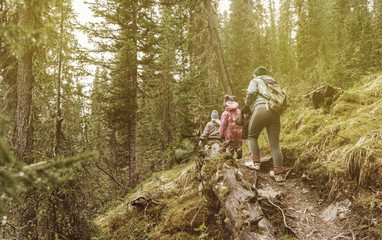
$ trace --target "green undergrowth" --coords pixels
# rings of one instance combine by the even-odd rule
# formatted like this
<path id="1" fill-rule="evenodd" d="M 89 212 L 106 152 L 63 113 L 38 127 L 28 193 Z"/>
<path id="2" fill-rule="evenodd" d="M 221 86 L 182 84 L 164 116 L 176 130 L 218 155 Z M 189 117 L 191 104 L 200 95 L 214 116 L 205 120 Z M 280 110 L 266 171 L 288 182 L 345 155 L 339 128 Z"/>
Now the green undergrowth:
<path id="1" fill-rule="evenodd" d="M 217 226 L 215 217 L 219 209 L 218 202 L 211 189 L 209 182 L 212 176 L 220 165 L 225 163 L 228 164 L 235 162 L 224 154 L 215 158 L 202 160 L 198 159 L 199 163 L 203 163 L 202 175 L 199 170 L 198 164 L 194 161 L 179 166 L 169 171 L 157 173 L 131 191 L 119 205 L 111 209 L 105 214 L 97 218 L 96 222 L 102 230 L 104 236 L 97 239 L 145 239 L 182 240 L 205 239 L 224 239 L 224 235 L 227 231 L 221 231 L 221 226 Z M 144 202 L 141 206 L 133 206 L 128 203 L 141 196 L 155 201 Z"/>
<path id="2" fill-rule="evenodd" d="M 328 108 L 314 109 L 312 106 L 291 110 L 283 115 L 282 122 L 281 143 L 285 160 L 294 162 L 294 168 L 298 173 L 307 175 L 316 186 L 320 186 L 320 190 L 331 201 L 340 196 L 346 195 L 355 198 L 355 207 L 359 213 L 368 213 L 369 206 L 361 203 L 355 195 L 360 191 L 366 191 L 376 199 L 381 198 L 382 184 L 382 75 L 372 75 L 362 79 L 359 85 L 346 91 Z M 379 221 L 377 218 L 374 230 L 381 233 L 381 220 L 382 212 L 381 208 L 373 208 L 379 215 Z M 378 194 L 373 193 L 370 189 L 374 189 Z"/>

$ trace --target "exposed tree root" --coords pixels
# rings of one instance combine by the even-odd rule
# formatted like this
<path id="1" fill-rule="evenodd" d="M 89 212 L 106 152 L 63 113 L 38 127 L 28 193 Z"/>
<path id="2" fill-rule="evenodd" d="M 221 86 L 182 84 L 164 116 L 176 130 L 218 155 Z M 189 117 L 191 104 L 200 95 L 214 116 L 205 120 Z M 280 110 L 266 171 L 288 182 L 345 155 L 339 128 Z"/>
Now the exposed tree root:
<path id="1" fill-rule="evenodd" d="M 286 216 L 283 209 L 279 206 L 274 203 L 268 198 L 267 197 L 268 202 L 275 207 L 279 209 L 282 214 L 283 218 L 284 226 L 297 236 L 293 229 L 289 227 L 286 221 Z"/>

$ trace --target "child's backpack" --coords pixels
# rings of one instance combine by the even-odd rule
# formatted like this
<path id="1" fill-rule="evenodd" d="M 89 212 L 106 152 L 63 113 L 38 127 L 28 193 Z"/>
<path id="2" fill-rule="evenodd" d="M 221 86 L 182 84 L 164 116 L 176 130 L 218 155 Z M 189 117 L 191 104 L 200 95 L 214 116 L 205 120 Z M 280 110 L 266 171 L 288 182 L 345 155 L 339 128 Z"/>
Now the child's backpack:
<path id="1" fill-rule="evenodd" d="M 267 104 L 269 108 L 280 115 L 285 112 L 287 105 L 287 95 L 285 91 L 281 86 L 281 85 L 276 82 L 275 81 L 272 85 L 263 80 L 264 83 L 268 86 L 269 92 L 269 97 L 262 94 L 259 94 L 263 97 L 268 100 Z"/>

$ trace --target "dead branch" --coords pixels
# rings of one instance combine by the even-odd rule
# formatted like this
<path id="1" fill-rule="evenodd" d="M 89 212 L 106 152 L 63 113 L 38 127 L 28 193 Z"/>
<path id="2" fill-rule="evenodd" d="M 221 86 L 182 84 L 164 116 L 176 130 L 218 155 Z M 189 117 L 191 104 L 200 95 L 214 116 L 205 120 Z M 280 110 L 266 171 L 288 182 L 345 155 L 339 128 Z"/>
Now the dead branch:
<path id="1" fill-rule="evenodd" d="M 183 189 L 183 193 L 181 194 L 184 194 L 186 187 L 188 183 L 189 176 L 187 174 L 186 180 L 184 185 L 183 183 L 183 185 L 179 190 L 177 195 L 178 197 L 180 193 Z"/>
<path id="2" fill-rule="evenodd" d="M 125 191 L 125 187 L 110 173 L 105 170 L 96 162 L 95 163 L 96 167 L 102 171 L 104 173 L 111 179 L 124 191 Z"/>

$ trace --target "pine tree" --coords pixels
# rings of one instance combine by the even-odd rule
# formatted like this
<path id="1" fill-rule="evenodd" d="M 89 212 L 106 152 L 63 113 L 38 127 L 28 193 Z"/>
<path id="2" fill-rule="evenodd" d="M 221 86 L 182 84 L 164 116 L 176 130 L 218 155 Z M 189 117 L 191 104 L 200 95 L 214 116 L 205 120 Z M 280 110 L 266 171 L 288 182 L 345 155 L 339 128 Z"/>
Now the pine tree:
<path id="1" fill-rule="evenodd" d="M 333 7 L 330 2 L 324 1 L 298 1 L 296 6 L 298 14 L 297 46 L 297 51 L 298 71 L 302 73 L 303 79 L 309 80 L 311 82 L 317 81 L 317 79 L 325 80 L 329 75 L 330 68 L 326 65 L 331 64 L 328 62 L 334 60 L 330 57 L 331 51 L 331 35 L 333 35 L 333 31 L 331 21 L 331 15 L 330 11 Z"/>
<path id="2" fill-rule="evenodd" d="M 296 73 L 295 44 L 296 44 L 294 39 L 292 36 L 295 30 L 294 28 L 295 24 L 294 20 L 295 16 L 294 9 L 291 0 L 285 0 L 281 2 L 280 13 L 280 17 L 278 23 L 278 28 L 277 32 L 278 38 L 277 64 L 279 70 L 278 75 L 283 77 L 289 83 L 294 84 L 297 78 Z"/>
<path id="3" fill-rule="evenodd" d="M 13 7 L 9 2 L 2 0 L 0 3 L 0 23 L 4 29 L 0 35 L 0 78 L 3 84 L 0 88 L 0 96 L 2 100 L 0 104 L 0 114 L 9 118 L 13 122 L 15 121 L 16 109 L 12 107 L 15 106 L 17 101 L 16 85 L 17 73 L 17 60 L 12 52 L 13 49 L 15 48 L 12 37 L 14 36 L 11 25 L 17 23 L 16 14 L 11 12 Z"/>
<path id="4" fill-rule="evenodd" d="M 31 116 L 32 100 L 33 78 L 33 35 L 29 37 L 26 33 L 19 37 L 19 46 L 20 46 L 18 58 L 17 81 L 17 98 L 16 121 L 15 143 L 16 155 L 18 159 L 25 159 L 26 156 L 32 149 L 33 134 Z M 40 7 L 37 3 L 28 2 L 25 4 L 19 6 L 19 26 L 28 31 L 32 31 L 38 19 L 40 10 L 36 9 Z"/>
<path id="5" fill-rule="evenodd" d="M 277 35 L 276 16 L 276 12 L 275 5 L 273 0 L 269 0 L 269 22 L 267 26 L 266 27 L 266 48 L 268 52 L 267 53 L 268 70 L 271 74 L 272 73 L 278 72 L 278 68 L 277 64 L 278 60 L 277 49 Z"/>
<path id="6" fill-rule="evenodd" d="M 205 15 L 207 19 L 209 33 L 210 35 L 210 39 L 214 55 L 216 59 L 216 66 L 218 70 L 220 80 L 221 80 L 225 93 L 228 94 L 233 95 L 234 91 L 231 78 L 223 53 L 223 49 L 222 49 L 219 35 L 217 27 L 218 26 L 217 22 L 217 18 L 216 11 L 213 7 L 213 2 L 207 0 L 203 0 L 203 5 L 205 9 Z"/>
<path id="7" fill-rule="evenodd" d="M 227 60 L 236 94 L 239 100 L 241 100 L 245 97 L 246 89 L 248 85 L 248 81 L 251 79 L 253 71 L 255 68 L 255 61 L 261 63 L 260 57 L 253 46 L 255 39 L 255 34 L 260 31 L 255 24 L 256 13 L 254 11 L 254 7 L 252 1 L 241 0 L 239 1 L 232 1 L 230 8 L 231 12 L 227 28 L 227 33 L 228 37 L 226 42 L 227 48 L 226 52 Z M 260 38 L 256 40 L 261 42 Z M 259 34 L 256 35 L 259 38 Z"/>
<path id="8" fill-rule="evenodd" d="M 374 71 L 380 71 L 382 67 L 382 58 L 380 57 L 382 54 L 382 2 L 377 0 L 373 0 L 373 26 L 375 30 L 373 37 L 373 44 L 374 50 L 372 56 L 372 60 L 373 58 L 375 68 Z"/>

